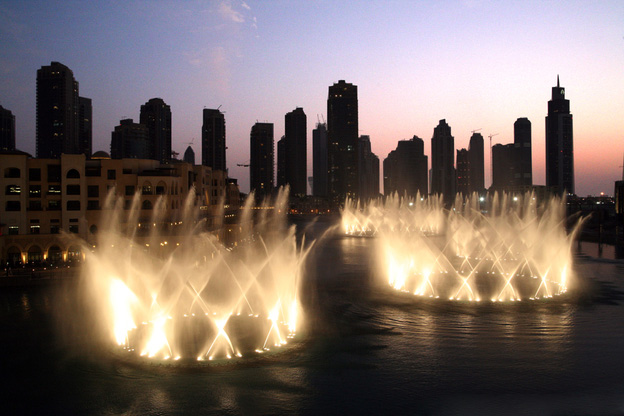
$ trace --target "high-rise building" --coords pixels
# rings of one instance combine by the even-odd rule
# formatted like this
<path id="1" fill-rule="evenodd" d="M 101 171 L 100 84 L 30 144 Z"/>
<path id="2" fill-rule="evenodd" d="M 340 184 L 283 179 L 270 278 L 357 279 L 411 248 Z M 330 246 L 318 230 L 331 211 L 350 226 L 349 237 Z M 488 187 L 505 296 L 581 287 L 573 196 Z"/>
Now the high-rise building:
<path id="1" fill-rule="evenodd" d="M 111 137 L 111 159 L 131 158 L 144 159 L 151 159 L 149 139 L 149 130 L 145 125 L 138 123 L 134 123 L 132 119 L 125 119 L 120 121 L 119 125 L 115 127 Z"/>
<path id="2" fill-rule="evenodd" d="M 313 131 L 313 196 L 326 197 L 328 194 L 328 147 L 327 128 L 325 123 L 317 123 L 316 127 Z"/>
<path id="3" fill-rule="evenodd" d="M 363 135 L 359 137 L 358 150 L 358 162 L 359 182 L 358 186 L 359 192 L 359 199 L 363 201 L 377 198 L 379 195 L 379 158 L 372 152 L 370 138 L 368 135 Z"/>
<path id="4" fill-rule="evenodd" d="M 149 147 L 150 159 L 158 160 L 162 163 L 166 163 L 172 158 L 172 140 L 171 123 L 172 117 L 170 107 L 160 98 L 153 98 L 141 106 L 140 115 L 140 124 L 144 125 L 148 128 L 149 136 Z"/>
<path id="5" fill-rule="evenodd" d="M 227 171 L 226 158 L 226 131 L 224 114 L 217 109 L 203 109 L 203 115 L 202 138 L 202 165 L 211 167 L 214 170 Z"/>
<path id="6" fill-rule="evenodd" d="M 428 165 L 428 159 L 424 152 L 424 141 L 417 136 L 413 136 L 412 140 L 403 140 L 399 141 L 395 150 L 391 151 L 383 163 L 384 173 L 384 195 L 390 195 L 396 191 L 400 196 L 406 195 L 410 197 L 414 197 L 419 193 L 424 196 L 428 194 L 428 177 L 427 173 Z"/>
<path id="7" fill-rule="evenodd" d="M 87 158 L 91 157 L 92 151 L 92 99 L 84 97 L 79 97 L 78 126 L 79 141 L 78 144 L 79 146 L 78 153 L 84 154 Z"/>
<path id="8" fill-rule="evenodd" d="M 514 144 L 497 144 L 492 147 L 492 158 L 493 172 L 491 189 L 497 191 L 509 191 L 515 184 L 515 172 L 517 164 L 516 159 L 517 152 Z"/>
<path id="9" fill-rule="evenodd" d="M 328 102 L 327 101 L 328 129 L 328 188 L 329 196 L 334 204 L 342 204 L 347 197 L 355 199 L 358 197 L 358 184 L 359 180 L 358 169 L 358 109 L 357 86 L 341 80 L 329 87 Z"/>
<path id="10" fill-rule="evenodd" d="M 276 178 L 277 188 L 282 187 L 287 185 L 286 172 L 286 160 L 287 156 L 286 149 L 286 140 L 285 136 L 281 136 L 283 137 L 277 142 L 277 180 Z"/>
<path id="11" fill-rule="evenodd" d="M 531 138 L 531 122 L 526 118 L 518 118 L 514 124 L 514 135 L 515 159 L 514 185 L 519 186 L 532 186 L 532 161 Z"/>
<path id="12" fill-rule="evenodd" d="M 195 153 L 190 145 L 189 145 L 185 151 L 183 158 L 183 161 L 190 164 L 195 165 Z"/>
<path id="13" fill-rule="evenodd" d="M 431 193 L 443 195 L 445 204 L 451 204 L 455 198 L 456 186 L 455 188 L 456 178 L 454 164 L 455 149 L 454 146 L 454 138 L 451 134 L 451 127 L 447 124 L 445 119 L 442 119 L 434 130 L 433 136 L 431 140 L 432 156 L 431 181 Z"/>
<path id="14" fill-rule="evenodd" d="M 271 194 L 274 187 L 274 127 L 273 123 L 264 123 L 256 122 L 251 130 L 250 137 L 250 190 L 255 192 L 256 198 L 262 198 Z"/>
<path id="15" fill-rule="evenodd" d="M 5 109 L 0 105 L 0 150 L 15 150 L 15 117 L 9 109 Z"/>
<path id="16" fill-rule="evenodd" d="M 36 114 L 37 121 L 36 126 L 36 153 L 38 158 L 60 158 L 61 153 L 70 154 L 80 153 L 79 138 L 79 101 L 78 82 L 74 79 L 73 72 L 66 66 L 58 62 L 51 62 L 50 66 L 43 66 L 37 71 Z"/>
<path id="17" fill-rule="evenodd" d="M 307 118 L 302 108 L 298 107 L 285 115 L 285 162 L 284 166 L 285 170 L 285 183 L 290 184 L 290 193 L 293 195 L 305 196 L 307 192 L 306 180 L 307 172 Z"/>
<path id="18" fill-rule="evenodd" d="M 555 188 L 559 194 L 566 193 L 571 194 L 575 194 L 574 167 L 573 138 L 573 119 L 570 113 L 570 105 L 569 100 L 565 99 L 565 89 L 560 87 L 559 76 L 557 78 L 557 86 L 552 88 L 552 98 L 548 103 L 548 114 L 546 118 L 546 185 Z"/>
<path id="19" fill-rule="evenodd" d="M 474 132 L 471 137 L 469 143 L 468 154 L 469 168 L 470 184 L 468 189 L 469 193 L 475 192 L 480 193 L 485 190 L 484 179 L 484 140 L 482 134 Z"/>
<path id="20" fill-rule="evenodd" d="M 456 189 L 457 193 L 465 195 L 469 195 L 471 192 L 471 187 L 472 181 L 471 176 L 471 167 L 469 154 L 469 150 L 465 149 L 458 149 L 456 152 L 456 172 L 457 178 Z"/>

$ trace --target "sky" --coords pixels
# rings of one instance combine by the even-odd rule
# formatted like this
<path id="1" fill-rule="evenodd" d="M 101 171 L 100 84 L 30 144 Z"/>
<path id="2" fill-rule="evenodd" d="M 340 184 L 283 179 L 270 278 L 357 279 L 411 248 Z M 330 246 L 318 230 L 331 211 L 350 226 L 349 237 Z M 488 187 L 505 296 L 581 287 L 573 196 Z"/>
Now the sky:
<path id="1" fill-rule="evenodd" d="M 151 98 L 160 97 L 172 108 L 172 148 L 182 155 L 190 142 L 200 164 L 202 108 L 221 108 L 226 118 L 227 163 L 230 176 L 238 179 L 243 193 L 249 190 L 249 168 L 236 166 L 249 162 L 249 131 L 256 121 L 275 123 L 275 142 L 284 134 L 284 115 L 301 106 L 307 115 L 308 143 L 308 176 L 312 174 L 312 132 L 318 120 L 326 118 L 328 87 L 342 79 L 358 86 L 360 134 L 370 135 L 373 152 L 383 161 L 399 141 L 416 135 L 425 141 L 425 154 L 430 155 L 432 131 L 442 118 L 451 126 L 456 148 L 467 148 L 472 129 L 479 130 L 486 140 L 486 187 L 490 184 L 489 134 L 493 143 L 513 143 L 513 124 L 518 117 L 528 117 L 532 124 L 534 185 L 545 185 L 544 136 L 547 105 L 559 74 L 573 113 L 576 193 L 582 195 L 613 194 L 615 180 L 622 179 L 624 148 L 624 1 L 392 1 L 226 1 L 20 1 L 0 0 L 0 104 L 16 115 L 16 147 L 35 155 L 36 132 L 36 70 L 57 60 L 72 69 L 82 96 L 93 99 L 93 151 L 110 151 L 111 133 L 121 118 L 139 119 L 140 106 Z"/>

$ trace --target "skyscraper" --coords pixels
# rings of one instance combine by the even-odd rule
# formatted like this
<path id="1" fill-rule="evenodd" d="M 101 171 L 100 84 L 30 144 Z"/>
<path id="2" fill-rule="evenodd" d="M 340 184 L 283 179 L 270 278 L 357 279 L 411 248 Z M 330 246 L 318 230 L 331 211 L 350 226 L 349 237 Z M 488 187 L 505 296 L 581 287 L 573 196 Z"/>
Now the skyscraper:
<path id="1" fill-rule="evenodd" d="M 51 62 L 50 66 L 43 66 L 37 71 L 36 116 L 37 120 L 36 129 L 36 153 L 38 158 L 60 158 L 62 153 L 71 154 L 79 153 L 79 103 L 78 82 L 74 79 L 73 72 L 66 66 L 58 62 Z"/>
<path id="2" fill-rule="evenodd" d="M 250 139 L 250 190 L 255 192 L 256 198 L 261 198 L 265 196 L 271 195 L 274 185 L 274 127 L 272 123 L 262 123 L 258 122 L 251 128 Z"/>
<path id="3" fill-rule="evenodd" d="M 565 89 L 560 87 L 559 76 L 557 76 L 557 86 L 552 88 L 552 98 L 548 103 L 548 114 L 546 118 L 546 185 L 554 187 L 559 194 L 565 193 L 574 194 L 575 190 L 574 171 L 573 136 L 573 120 L 570 111 L 570 105 L 569 100 L 565 99 Z"/>
<path id="4" fill-rule="evenodd" d="M 334 204 L 343 204 L 346 197 L 357 198 L 359 177 L 358 172 L 358 109 L 357 86 L 341 80 L 329 88 L 327 107 L 328 121 L 328 188 L 329 196 Z"/>
<path id="5" fill-rule="evenodd" d="M 189 145 L 185 151 L 183 158 L 183 161 L 190 164 L 195 165 L 195 153 L 190 145 Z"/>
<path id="6" fill-rule="evenodd" d="M 358 186 L 359 192 L 359 198 L 364 201 L 376 198 L 379 196 L 379 159 L 372 151 L 371 147 L 370 136 L 366 135 L 362 135 L 359 139 L 358 148 L 358 162 L 359 182 Z"/>
<path id="7" fill-rule="evenodd" d="M 111 136 L 111 159 L 118 159 L 127 158 L 150 159 L 151 157 L 149 139 L 149 130 L 145 125 L 138 123 L 134 123 L 132 119 L 125 119 L 120 121 L 120 125 L 116 126 Z"/>
<path id="8" fill-rule="evenodd" d="M 158 160 L 162 163 L 167 163 L 171 158 L 172 143 L 171 122 L 172 119 L 170 107 L 160 98 L 153 98 L 141 106 L 140 115 L 140 124 L 145 125 L 148 129 L 149 139 L 148 137 L 150 159 Z"/>
<path id="9" fill-rule="evenodd" d="M 516 157 L 517 154 L 515 145 L 510 143 L 511 144 L 497 144 L 492 147 L 492 164 L 493 168 L 491 189 L 497 191 L 509 191 L 515 184 L 515 171 L 517 166 Z"/>
<path id="10" fill-rule="evenodd" d="M 285 183 L 290 184 L 290 194 L 305 196 L 307 192 L 306 180 L 307 172 L 307 118 L 302 108 L 298 107 L 285 115 L 285 162 L 284 166 L 285 170 Z"/>
<path id="11" fill-rule="evenodd" d="M 224 114 L 217 109 L 203 109 L 203 115 L 202 138 L 202 165 L 211 167 L 214 170 L 227 171 L 226 158 L 226 131 Z"/>
<path id="12" fill-rule="evenodd" d="M 465 149 L 458 149 L 456 152 L 456 172 L 457 178 L 456 189 L 457 193 L 465 195 L 469 195 L 471 192 L 471 186 L 472 182 L 471 177 L 471 167 L 469 155 L 469 150 Z"/>
<path id="13" fill-rule="evenodd" d="M 287 185 L 286 174 L 286 156 L 287 158 L 286 149 L 286 140 L 285 136 L 281 136 L 283 137 L 277 142 L 277 174 L 276 183 L 278 188 L 282 187 Z"/>
<path id="14" fill-rule="evenodd" d="M 9 109 L 5 109 L 0 105 L 0 150 L 15 150 L 15 117 Z"/>
<path id="15" fill-rule="evenodd" d="M 469 193 L 475 192 L 479 193 L 485 191 L 484 178 L 484 140 L 482 134 L 474 132 L 471 137 L 469 143 L 468 154 L 469 168 L 470 184 L 468 189 Z"/>
<path id="16" fill-rule="evenodd" d="M 317 123 L 316 127 L 313 131 L 313 196 L 327 197 L 328 193 L 328 147 L 327 128 L 325 123 Z"/>
<path id="17" fill-rule="evenodd" d="M 514 137 L 515 157 L 514 186 L 532 186 L 532 161 L 531 138 L 531 122 L 526 118 L 518 118 L 514 124 Z"/>
<path id="18" fill-rule="evenodd" d="M 451 134 L 451 127 L 447 124 L 445 119 L 442 119 L 434 130 L 433 136 L 431 140 L 432 156 L 431 181 L 431 194 L 442 194 L 446 204 L 452 203 L 455 197 L 455 186 L 456 180 L 454 164 L 455 149 L 454 146 L 454 138 Z"/>
<path id="19" fill-rule="evenodd" d="M 87 158 L 91 157 L 92 151 L 92 103 L 91 99 L 83 97 L 79 97 L 78 126 L 78 134 L 79 138 L 78 145 L 78 153 L 84 154 Z"/>
<path id="20" fill-rule="evenodd" d="M 384 195 L 390 195 L 396 191 L 400 196 L 406 195 L 410 197 L 414 197 L 419 193 L 424 196 L 428 194 L 428 181 L 427 177 L 428 159 L 424 152 L 424 141 L 415 135 L 411 140 L 403 140 L 399 141 L 395 150 L 391 151 L 383 163 L 384 173 Z"/>

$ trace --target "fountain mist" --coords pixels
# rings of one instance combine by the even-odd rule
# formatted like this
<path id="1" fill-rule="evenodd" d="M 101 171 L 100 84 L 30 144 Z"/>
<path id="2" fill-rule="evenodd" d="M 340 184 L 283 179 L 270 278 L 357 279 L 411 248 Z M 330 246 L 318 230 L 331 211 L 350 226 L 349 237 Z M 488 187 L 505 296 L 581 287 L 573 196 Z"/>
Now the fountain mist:
<path id="1" fill-rule="evenodd" d="M 385 281 L 396 290 L 426 297 L 473 301 L 490 300 L 494 302 L 547 298 L 565 293 L 573 276 L 571 246 L 582 221 L 578 222 L 570 234 L 565 231 L 565 200 L 554 198 L 540 205 L 532 193 L 521 196 L 495 195 L 486 200 L 475 195 L 468 198 L 458 197 L 450 210 L 444 210 L 441 198 L 410 198 L 388 197 L 384 203 L 376 201 L 363 208 L 348 201 L 342 214 L 344 232 L 348 235 L 376 237 L 376 249 Z"/>
<path id="2" fill-rule="evenodd" d="M 140 195 L 136 195 L 129 210 L 123 210 L 123 202 L 110 194 L 103 212 L 108 229 L 99 231 L 97 245 L 88 249 L 84 280 L 91 293 L 91 298 L 111 341 L 129 352 L 142 356 L 169 360 L 190 359 L 202 361 L 217 358 L 232 358 L 254 353 L 261 353 L 282 345 L 294 336 L 303 318 L 298 295 L 306 257 L 312 246 L 297 245 L 294 227 L 287 228 L 285 217 L 288 191 L 280 192 L 272 208 L 266 201 L 254 219 L 252 213 L 253 194 L 246 201 L 237 227 L 241 237 L 234 247 L 227 247 L 214 235 L 204 230 L 204 222 L 198 220 L 193 190 L 186 199 L 183 216 L 172 222 L 167 217 L 166 199 L 161 198 L 152 211 L 140 210 Z M 149 218 L 144 217 L 145 212 L 150 212 Z"/>

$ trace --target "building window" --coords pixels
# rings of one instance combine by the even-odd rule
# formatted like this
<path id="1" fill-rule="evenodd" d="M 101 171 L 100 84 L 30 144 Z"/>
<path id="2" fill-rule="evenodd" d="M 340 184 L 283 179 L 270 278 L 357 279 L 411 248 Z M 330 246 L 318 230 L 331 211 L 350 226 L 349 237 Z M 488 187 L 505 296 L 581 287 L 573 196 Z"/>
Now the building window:
<path id="1" fill-rule="evenodd" d="M 29 201 L 28 210 L 31 211 L 42 211 L 42 205 L 41 200 L 31 200 Z"/>
<path id="2" fill-rule="evenodd" d="M 61 209 L 61 201 L 59 200 L 49 200 L 48 203 L 48 210 L 52 211 L 56 211 Z"/>
<path id="3" fill-rule="evenodd" d="M 48 188 L 48 194 L 52 195 L 59 194 L 60 196 L 61 192 L 61 186 L 59 185 L 49 185 Z"/>
<path id="4" fill-rule="evenodd" d="M 52 164 L 47 166 L 48 174 L 48 182 L 61 182 L 61 166 L 59 165 L 52 165 Z"/>
<path id="5" fill-rule="evenodd" d="M 60 226 L 57 224 L 51 224 L 50 227 L 50 233 L 53 234 L 59 234 L 60 232 Z"/>
<path id="6" fill-rule="evenodd" d="M 91 200 L 87 201 L 87 210 L 98 210 L 100 209 L 98 200 Z"/>
<path id="7" fill-rule="evenodd" d="M 21 188 L 19 185 L 11 184 L 13 185 L 8 185 L 6 186 L 5 195 L 20 195 L 21 193 Z"/>
<path id="8" fill-rule="evenodd" d="M 69 195 L 80 195 L 80 185 L 67 185 L 66 188 L 66 194 Z"/>
<path id="9" fill-rule="evenodd" d="M 71 169 L 67 172 L 66 177 L 68 179 L 79 179 L 80 177 L 80 173 L 75 169 Z"/>
<path id="10" fill-rule="evenodd" d="M 116 170 L 113 169 L 109 169 L 107 172 L 107 178 L 110 180 L 115 180 L 116 178 Z"/>
<path id="11" fill-rule="evenodd" d="M 18 235 L 19 233 L 19 227 L 17 226 L 9 226 L 8 229 L 8 234 L 11 235 Z"/>
<path id="12" fill-rule="evenodd" d="M 16 168 L 6 168 L 4 171 L 4 177 L 7 178 L 19 178 L 21 177 L 21 173 L 20 169 Z"/>
<path id="13" fill-rule="evenodd" d="M 95 225 L 91 225 L 91 227 L 89 229 L 90 233 L 93 234 L 97 234 L 98 230 L 97 226 Z"/>
<path id="14" fill-rule="evenodd" d="M 124 173 L 122 174 L 132 174 L 132 169 L 124 168 L 122 172 Z"/>
<path id="15" fill-rule="evenodd" d="M 69 200 L 71 201 L 67 201 L 66 208 L 69 211 L 79 211 L 80 209 L 80 201 L 76 200 Z"/>
<path id="16" fill-rule="evenodd" d="M 158 185 L 157 187 L 156 185 L 156 195 L 164 195 L 165 193 L 165 186 Z"/>
<path id="17" fill-rule="evenodd" d="M 21 209 L 21 205 L 20 201 L 6 201 L 5 210 L 6 211 L 20 211 Z"/>
<path id="18" fill-rule="evenodd" d="M 96 167 L 85 167 L 85 176 L 88 177 L 100 177 L 101 175 L 101 168 L 98 166 L 94 166 Z"/>
<path id="19" fill-rule="evenodd" d="M 30 234 L 40 234 L 40 225 L 38 224 L 31 224 L 30 227 Z"/>
<path id="20" fill-rule="evenodd" d="M 40 198 L 41 196 L 41 185 L 30 185 L 29 188 L 29 196 L 32 198 Z"/>
<path id="21" fill-rule="evenodd" d="M 148 200 L 144 200 L 142 204 L 142 209 L 145 210 L 150 210 L 152 209 L 152 205 L 150 201 Z"/>
<path id="22" fill-rule="evenodd" d="M 72 233 L 79 233 L 79 225 L 77 224 L 70 224 L 69 227 L 69 232 Z"/>
<path id="23" fill-rule="evenodd" d="M 95 198 L 99 198 L 99 186 L 97 185 L 89 185 L 87 191 L 88 189 L 88 197 Z"/>
<path id="24" fill-rule="evenodd" d="M 145 183 L 142 188 L 142 194 L 145 195 L 151 195 L 153 194 L 152 187 L 150 183 Z"/>
<path id="25" fill-rule="evenodd" d="M 125 187 L 125 195 L 128 196 L 133 196 L 135 192 L 135 187 L 131 185 Z"/>
<path id="26" fill-rule="evenodd" d="M 39 168 L 30 168 L 29 171 L 29 181 L 41 181 L 41 169 Z"/>

